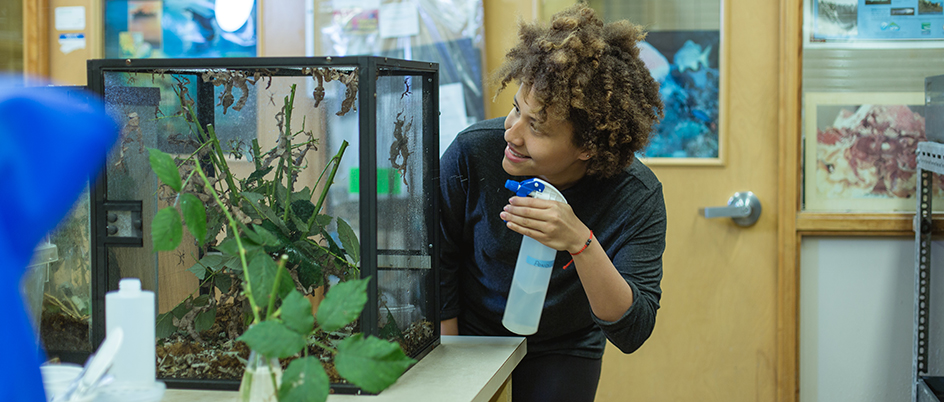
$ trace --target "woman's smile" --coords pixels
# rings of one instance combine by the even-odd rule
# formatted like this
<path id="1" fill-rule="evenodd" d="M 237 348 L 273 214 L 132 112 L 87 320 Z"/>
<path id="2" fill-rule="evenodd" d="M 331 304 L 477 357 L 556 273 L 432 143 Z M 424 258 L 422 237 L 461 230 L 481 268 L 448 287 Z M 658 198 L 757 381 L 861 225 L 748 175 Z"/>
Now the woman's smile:
<path id="1" fill-rule="evenodd" d="M 510 162 L 515 163 L 519 163 L 531 158 L 526 155 L 522 154 L 514 150 L 510 144 L 506 147 L 505 154 L 506 158 L 508 158 Z"/>

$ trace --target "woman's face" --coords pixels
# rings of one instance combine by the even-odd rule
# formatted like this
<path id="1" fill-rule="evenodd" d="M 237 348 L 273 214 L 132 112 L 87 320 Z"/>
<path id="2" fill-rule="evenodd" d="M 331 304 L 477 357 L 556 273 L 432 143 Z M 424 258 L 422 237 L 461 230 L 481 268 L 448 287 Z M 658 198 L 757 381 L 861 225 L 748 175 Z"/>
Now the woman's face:
<path id="1" fill-rule="evenodd" d="M 577 147 L 572 143 L 573 127 L 569 121 L 547 117 L 547 121 L 538 120 L 538 111 L 543 105 L 538 104 L 530 92 L 526 94 L 520 86 L 514 98 L 514 106 L 506 118 L 504 124 L 506 145 L 502 166 L 507 173 L 517 176 L 536 176 L 552 184 L 559 189 L 565 189 L 574 184 L 585 175 L 588 156 L 585 150 Z"/>

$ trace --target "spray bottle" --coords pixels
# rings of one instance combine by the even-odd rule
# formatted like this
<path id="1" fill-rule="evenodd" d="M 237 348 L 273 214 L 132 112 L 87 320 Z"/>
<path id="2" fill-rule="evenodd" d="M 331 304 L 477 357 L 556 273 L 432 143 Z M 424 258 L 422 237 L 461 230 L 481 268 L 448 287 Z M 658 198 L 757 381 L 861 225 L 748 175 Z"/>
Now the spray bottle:
<path id="1" fill-rule="evenodd" d="M 123 330 L 123 342 L 119 353 L 116 357 L 110 370 L 117 386 L 147 389 L 155 386 L 156 373 L 155 358 L 155 297 L 154 292 L 141 289 L 141 281 L 136 278 L 124 278 L 119 281 L 119 290 L 108 292 L 105 296 L 105 315 L 106 337 L 119 327 Z"/>
<path id="2" fill-rule="evenodd" d="M 557 250 L 544 245 L 530 237 L 524 236 L 522 240 L 507 302 L 502 322 L 506 329 L 520 335 L 531 335 L 537 331 Z M 534 178 L 518 182 L 509 179 L 504 186 L 521 197 L 528 196 L 539 199 L 551 200 L 566 203 L 566 200 L 560 192 L 548 182 Z"/>

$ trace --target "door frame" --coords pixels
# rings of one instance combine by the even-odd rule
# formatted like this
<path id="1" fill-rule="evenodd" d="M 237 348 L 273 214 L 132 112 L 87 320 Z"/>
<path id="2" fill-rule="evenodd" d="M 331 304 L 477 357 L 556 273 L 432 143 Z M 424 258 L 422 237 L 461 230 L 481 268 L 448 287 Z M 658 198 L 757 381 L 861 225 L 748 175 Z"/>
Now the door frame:
<path id="1" fill-rule="evenodd" d="M 23 0 L 23 25 L 24 73 L 26 77 L 44 78 L 49 76 L 49 53 L 48 49 L 49 35 L 49 0 Z"/>

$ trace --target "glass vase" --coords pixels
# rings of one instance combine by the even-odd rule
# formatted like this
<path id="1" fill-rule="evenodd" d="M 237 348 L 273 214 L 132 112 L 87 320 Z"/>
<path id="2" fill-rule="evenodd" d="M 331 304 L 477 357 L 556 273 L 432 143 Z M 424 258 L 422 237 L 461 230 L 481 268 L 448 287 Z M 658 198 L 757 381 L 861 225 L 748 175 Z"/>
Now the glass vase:
<path id="1" fill-rule="evenodd" d="M 255 351 L 251 351 L 249 356 L 239 389 L 239 402 L 278 402 L 278 390 L 281 383 L 282 370 L 278 358 L 268 358 Z"/>

